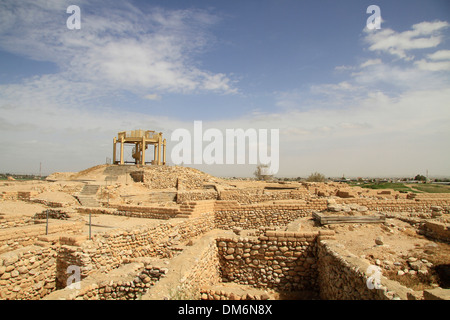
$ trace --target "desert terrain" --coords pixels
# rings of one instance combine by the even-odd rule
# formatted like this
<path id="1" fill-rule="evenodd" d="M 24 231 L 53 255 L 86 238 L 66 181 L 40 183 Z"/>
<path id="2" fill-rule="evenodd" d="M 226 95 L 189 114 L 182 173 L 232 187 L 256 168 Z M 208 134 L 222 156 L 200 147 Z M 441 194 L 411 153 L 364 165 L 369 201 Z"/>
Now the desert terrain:
<path id="1" fill-rule="evenodd" d="M 222 179 L 188 167 L 166 166 L 100 165 L 78 172 L 53 173 L 44 180 L 16 181 L 0 181 L 0 299 L 7 299 L 303 299 L 449 299 L 450 281 L 450 197 L 448 193 L 402 192 L 387 189 L 373 190 L 335 182 L 316 183 L 310 182 L 253 181 L 237 179 Z"/>

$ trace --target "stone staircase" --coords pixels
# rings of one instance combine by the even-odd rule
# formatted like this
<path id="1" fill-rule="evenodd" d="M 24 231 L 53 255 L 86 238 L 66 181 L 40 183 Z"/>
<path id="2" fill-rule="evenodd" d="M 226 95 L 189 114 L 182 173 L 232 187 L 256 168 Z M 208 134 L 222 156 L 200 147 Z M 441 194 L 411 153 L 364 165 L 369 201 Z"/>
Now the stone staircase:
<path id="1" fill-rule="evenodd" d="M 81 191 L 76 197 L 82 206 L 89 207 L 99 207 L 101 206 L 97 200 L 96 198 L 96 194 L 100 186 L 98 185 L 86 184 Z"/>

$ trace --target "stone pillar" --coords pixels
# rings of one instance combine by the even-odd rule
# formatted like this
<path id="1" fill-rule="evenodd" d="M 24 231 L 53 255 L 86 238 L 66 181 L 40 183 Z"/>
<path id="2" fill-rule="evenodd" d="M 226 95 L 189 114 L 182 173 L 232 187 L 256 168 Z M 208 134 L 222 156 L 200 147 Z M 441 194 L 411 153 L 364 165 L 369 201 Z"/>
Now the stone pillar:
<path id="1" fill-rule="evenodd" d="M 159 137 L 157 147 L 157 165 L 161 165 L 161 157 L 160 152 L 161 154 L 161 137 Z"/>
<path id="2" fill-rule="evenodd" d="M 114 137 L 113 142 L 113 164 L 117 163 L 116 162 L 116 147 L 117 141 L 116 137 Z"/>
<path id="3" fill-rule="evenodd" d="M 142 148 L 141 163 L 143 165 L 145 165 L 145 154 L 146 146 L 145 135 L 142 139 Z"/>
<path id="4" fill-rule="evenodd" d="M 120 139 L 121 144 L 120 155 L 120 164 L 124 164 L 124 140 L 122 136 Z"/>
<path id="5" fill-rule="evenodd" d="M 166 165 L 166 139 L 164 139 L 163 142 L 163 165 Z"/>

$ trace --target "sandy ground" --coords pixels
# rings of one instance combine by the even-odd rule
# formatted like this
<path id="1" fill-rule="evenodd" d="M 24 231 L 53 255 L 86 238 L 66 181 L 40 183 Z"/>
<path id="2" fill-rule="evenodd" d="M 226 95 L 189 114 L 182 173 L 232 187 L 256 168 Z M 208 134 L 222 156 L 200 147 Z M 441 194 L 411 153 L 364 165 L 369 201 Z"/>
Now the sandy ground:
<path id="1" fill-rule="evenodd" d="M 21 201 L 0 201 L 0 214 L 7 216 L 25 216 L 30 217 L 35 215 L 33 214 L 39 213 L 46 209 L 44 205 L 32 203 L 29 203 Z"/>
<path id="2" fill-rule="evenodd" d="M 94 214 L 90 216 L 91 222 L 91 233 L 93 234 L 106 232 L 110 231 L 114 229 L 126 229 L 139 228 L 144 226 L 153 227 L 157 226 L 162 223 L 166 222 L 168 220 L 152 219 L 147 219 L 128 217 L 123 216 L 105 215 L 96 215 Z M 85 234 L 88 234 L 89 230 L 89 214 L 79 214 L 77 218 L 84 220 L 86 224 L 84 230 Z M 174 222 L 179 219 L 172 219 L 169 221 Z"/>

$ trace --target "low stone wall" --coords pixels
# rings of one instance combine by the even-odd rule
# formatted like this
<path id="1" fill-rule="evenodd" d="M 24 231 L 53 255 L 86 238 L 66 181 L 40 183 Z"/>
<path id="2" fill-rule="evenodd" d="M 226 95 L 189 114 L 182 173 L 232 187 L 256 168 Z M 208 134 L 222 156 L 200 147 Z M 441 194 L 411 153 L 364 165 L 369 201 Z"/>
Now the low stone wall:
<path id="1" fill-rule="evenodd" d="M 318 236 L 329 237 L 333 235 L 335 231 L 306 232 L 293 232 L 267 231 L 265 236 L 250 238 L 233 237 L 229 238 L 218 238 L 217 242 L 222 278 L 223 282 L 234 282 L 240 284 L 250 285 L 260 288 L 270 288 L 282 291 L 317 291 L 319 288 L 317 284 L 317 274 L 316 241 Z"/>
<path id="2" fill-rule="evenodd" d="M 58 202 L 41 199 L 32 198 L 28 200 L 33 203 L 43 204 L 44 205 L 51 208 L 58 208 L 67 207 L 72 205 L 72 203 L 64 202 Z"/>
<path id="3" fill-rule="evenodd" d="M 190 201 L 212 200 L 214 200 L 218 199 L 219 195 L 218 191 L 212 190 L 198 190 L 194 191 L 180 191 L 177 193 L 177 197 L 176 199 L 177 203 L 182 203 Z"/>
<path id="4" fill-rule="evenodd" d="M 168 208 L 161 207 L 157 206 L 142 206 L 122 205 L 119 205 L 108 208 L 100 208 L 82 207 L 78 207 L 77 210 L 79 213 L 90 214 L 105 214 L 123 216 L 140 218 L 153 219 L 159 219 L 166 220 L 171 218 L 175 218 L 180 212 L 178 207 Z"/>
<path id="5" fill-rule="evenodd" d="M 448 242 L 450 243 L 450 224 L 448 223 L 444 223 L 436 221 L 425 221 L 425 222 L 422 226 L 421 230 L 424 235 L 431 238 L 441 241 Z"/>
<path id="6" fill-rule="evenodd" d="M 3 191 L 0 195 L 0 199 L 5 200 L 18 200 L 18 192 L 10 191 Z"/>
<path id="7" fill-rule="evenodd" d="M 248 205 L 241 205 L 234 201 L 217 201 L 215 206 L 216 222 L 216 227 L 222 229 L 231 229 L 235 227 L 239 227 L 245 229 L 254 229 L 263 226 L 284 226 L 296 219 L 310 215 L 313 210 L 324 210 L 327 205 L 326 200 L 320 199 L 313 199 L 309 201 L 287 201 L 271 202 Z"/>
<path id="8" fill-rule="evenodd" d="M 150 206 L 117 205 L 112 208 L 86 208 L 81 207 L 76 210 L 85 213 L 109 214 L 143 218 L 166 219 L 194 216 L 206 212 L 215 211 L 217 228 L 224 229 L 239 227 L 246 229 L 253 229 L 262 226 L 283 226 L 298 218 L 309 215 L 314 211 L 322 211 L 328 209 L 327 198 L 311 198 L 307 200 L 285 200 L 269 201 L 250 204 L 243 204 L 236 200 L 194 200 L 183 201 L 177 206 L 170 207 Z M 439 205 L 445 208 L 450 203 L 433 200 L 422 200 L 418 201 L 405 199 L 397 200 L 385 200 L 362 198 L 358 199 L 354 198 L 338 198 L 333 201 L 339 205 L 349 205 L 354 204 L 365 207 L 369 210 L 388 213 L 403 212 L 408 212 L 412 214 L 432 214 L 432 208 Z M 192 195 L 205 194 L 205 190 L 196 192 L 179 192 L 188 198 Z M 211 197 L 214 198 L 215 192 L 211 192 Z"/>
<path id="9" fill-rule="evenodd" d="M 140 257 L 172 257 L 176 252 L 176 246 L 186 242 L 212 229 L 214 224 L 214 217 L 213 213 L 205 213 L 200 216 L 188 219 L 175 219 L 162 223 L 157 226 L 145 226 L 138 229 L 122 230 L 117 230 L 110 233 L 103 233 L 94 236 L 92 240 L 83 242 L 78 245 L 69 245 L 62 243 L 57 259 L 58 265 L 57 281 L 58 287 L 65 287 L 67 276 L 66 270 L 69 265 L 75 265 L 80 267 L 82 279 L 97 269 L 106 271 L 116 268 L 122 264 L 128 262 L 132 259 Z"/>
<path id="10" fill-rule="evenodd" d="M 88 213 L 97 214 L 107 214 L 152 219 L 161 219 L 165 220 L 174 218 L 185 217 L 191 217 L 200 215 L 204 213 L 214 212 L 215 204 L 215 200 L 204 200 L 200 201 L 187 201 L 177 206 L 170 207 L 150 206 L 117 205 L 110 208 L 91 208 L 81 207 L 77 208 L 77 212 L 88 214 Z"/>
<path id="11" fill-rule="evenodd" d="M 167 276 L 159 281 L 159 282 L 141 298 L 144 300 L 177 300 L 182 299 L 186 300 L 201 299 L 201 295 L 203 288 L 217 285 L 221 279 L 219 271 L 219 258 L 217 252 L 216 239 L 218 234 L 230 233 L 232 232 L 212 230 L 204 236 L 196 241 L 192 246 L 187 246 L 182 253 L 171 259 Z"/>
<path id="12" fill-rule="evenodd" d="M 16 227 L 28 225 L 34 225 L 35 223 L 34 219 L 24 216 L 4 216 L 0 213 L 0 229 L 3 229 Z"/>
<path id="13" fill-rule="evenodd" d="M 39 299 L 55 290 L 55 283 L 57 246 L 44 247 L 30 246 L 0 255 L 0 299 L 7 300 L 16 300 L 21 299 L 32 300 Z"/>
<path id="14" fill-rule="evenodd" d="M 48 217 L 49 219 L 68 220 L 70 217 L 70 215 L 66 212 L 62 210 L 48 209 L 36 214 L 33 217 L 33 219 L 45 219 Z"/>
<path id="15" fill-rule="evenodd" d="M 222 283 L 214 286 L 203 287 L 201 290 L 201 299 L 204 300 L 268 300 L 273 298 L 265 291 L 252 288 L 242 285 L 238 285 L 226 286 Z"/>
<path id="16" fill-rule="evenodd" d="M 14 250 L 22 247 L 31 245 L 37 241 L 40 236 L 44 236 L 46 233 L 46 225 L 44 220 L 41 223 L 16 227 L 0 229 L 0 252 L 4 252 Z M 62 232 L 70 234 L 71 233 L 81 233 L 84 226 L 84 222 L 78 221 L 65 221 L 49 219 L 48 234 L 53 234 Z"/>
<path id="17" fill-rule="evenodd" d="M 320 240 L 317 247 L 318 271 L 318 285 L 320 288 L 320 298 L 326 300 L 388 300 L 397 299 L 408 300 L 408 293 L 413 291 L 401 285 L 382 276 L 381 271 L 377 274 L 375 266 L 371 266 L 369 262 L 358 257 L 350 253 L 341 245 L 335 241 L 326 241 Z M 377 279 L 381 282 L 371 282 L 372 289 L 368 286 L 367 282 L 370 277 Z M 377 284 L 376 288 L 374 284 Z"/>
<path id="18" fill-rule="evenodd" d="M 204 201 L 193 201 L 185 202 L 180 205 L 180 214 L 184 216 L 197 216 L 205 212 L 214 212 L 215 208 L 215 205 L 216 201 L 214 200 L 206 200 Z"/>
<path id="19" fill-rule="evenodd" d="M 197 256 L 196 257 L 195 261 L 180 279 L 180 284 L 177 286 L 176 290 L 171 293 L 170 298 L 173 299 L 193 299 L 198 300 L 201 296 L 201 288 L 213 284 L 220 282 L 219 265 L 219 261 L 217 253 L 217 248 L 215 242 L 209 239 L 208 243 L 201 248 L 201 250 L 195 250 Z"/>
<path id="20" fill-rule="evenodd" d="M 39 192 L 35 191 L 3 191 L 0 195 L 0 199 L 7 200 L 17 200 L 28 201 L 33 197 L 39 194 Z"/>
<path id="21" fill-rule="evenodd" d="M 107 274 L 99 273 L 94 274 L 79 282 L 73 283 L 68 287 L 54 292 L 44 298 L 44 300 L 133 300 L 140 299 L 145 292 L 157 283 L 167 272 L 168 269 L 153 265 L 134 262 L 120 267 Z"/>
<path id="22" fill-rule="evenodd" d="M 172 208 L 168 208 L 156 206 L 140 206 L 124 205 L 116 206 L 117 212 L 114 214 L 120 215 L 143 218 L 163 219 L 167 219 L 175 217 L 179 212 L 179 208 L 177 207 Z"/>
<path id="23" fill-rule="evenodd" d="M 427 213 L 432 213 L 432 207 L 435 206 L 450 207 L 450 200 L 442 199 L 435 199 L 431 198 L 427 200 L 415 199 L 417 200 L 405 199 L 390 199 L 382 200 L 378 199 L 358 198 L 351 198 L 349 199 L 335 199 L 337 204 L 357 204 L 362 206 L 366 206 L 370 210 L 374 211 L 391 212 L 404 212 Z"/>
<path id="24" fill-rule="evenodd" d="M 219 200 L 227 200 L 236 201 L 243 204 L 249 204 L 269 201 L 284 200 L 304 200 L 310 198 L 310 194 L 307 189 L 281 190 L 277 191 L 277 190 L 251 189 L 246 189 L 242 190 L 222 190 L 219 195 Z"/>

